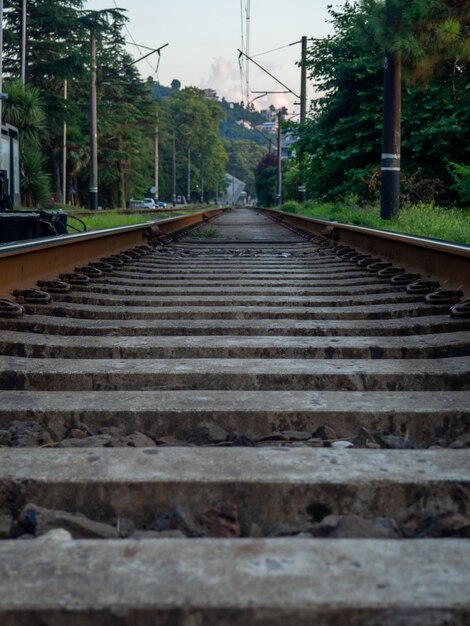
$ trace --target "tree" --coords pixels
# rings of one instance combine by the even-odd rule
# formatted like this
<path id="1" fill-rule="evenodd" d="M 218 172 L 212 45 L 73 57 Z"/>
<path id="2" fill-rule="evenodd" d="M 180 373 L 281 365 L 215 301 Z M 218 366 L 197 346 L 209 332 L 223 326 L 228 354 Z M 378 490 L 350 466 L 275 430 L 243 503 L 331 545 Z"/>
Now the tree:
<path id="1" fill-rule="evenodd" d="M 391 218 L 399 210 L 400 180 L 400 132 L 401 110 L 401 70 L 403 61 L 408 71 L 408 75 L 415 80 L 421 80 L 427 84 L 437 65 L 451 59 L 455 66 L 459 58 L 470 59 L 470 48 L 467 44 L 467 34 L 462 27 L 468 20 L 470 10 L 467 3 L 444 0 L 385 0 L 385 2 L 362 0 L 362 5 L 368 10 L 372 30 L 385 45 L 384 84 L 384 108 L 382 150 L 382 181 L 381 214 L 383 218 Z"/>
<path id="2" fill-rule="evenodd" d="M 308 51 L 308 67 L 310 78 L 316 82 L 318 89 L 323 95 L 313 102 L 313 115 L 308 118 L 302 140 L 305 144 L 307 185 L 309 197 L 335 199 L 349 193 L 364 193 L 363 179 L 369 179 L 375 167 L 380 147 L 382 80 L 380 49 L 375 45 L 364 46 L 364 36 L 360 20 L 362 13 L 357 5 L 347 3 L 342 10 L 329 10 L 335 28 L 332 35 L 324 39 L 313 40 Z"/>
<path id="3" fill-rule="evenodd" d="M 54 195 L 58 198 L 65 194 L 61 187 L 62 138 L 64 122 L 67 122 L 69 148 L 67 165 L 71 180 L 86 203 L 88 183 L 90 60 L 89 42 L 91 29 L 96 33 L 98 69 L 97 74 L 100 200 L 104 206 L 124 206 L 130 195 L 144 193 L 152 179 L 153 162 L 152 129 L 155 117 L 155 106 L 148 88 L 140 78 L 126 49 L 122 29 L 126 18 L 121 10 L 83 11 L 84 0 L 28 0 L 28 48 L 27 83 L 34 86 L 40 95 L 45 114 L 45 129 L 38 146 L 47 169 L 51 172 L 54 183 Z M 21 16 L 21 0 L 12 0 L 5 12 L 7 27 L 5 34 L 5 70 L 12 78 L 19 75 Z M 64 100 L 64 82 L 68 79 L 69 100 Z M 23 144 L 24 149 L 30 149 L 27 144 Z"/>
<path id="4" fill-rule="evenodd" d="M 27 14 L 26 81 L 40 88 L 47 80 L 54 82 L 72 76 L 83 75 L 83 64 L 80 52 L 83 45 L 84 33 L 79 21 L 79 11 L 84 5 L 84 0 L 27 0 Z M 21 50 L 22 0 L 9 0 L 4 9 L 5 28 L 4 35 L 3 70 L 6 75 L 13 78 L 20 76 Z M 50 84 L 49 88 L 55 86 Z"/>
<path id="5" fill-rule="evenodd" d="M 99 32 L 97 40 L 97 56 L 98 128 L 100 148 L 99 155 L 99 168 L 100 198 L 103 205 L 125 207 L 131 196 L 144 194 L 150 186 L 153 175 L 153 133 L 156 109 L 147 85 L 141 80 L 125 48 L 122 30 L 125 19 L 120 11 L 99 12 Z"/>
<path id="6" fill-rule="evenodd" d="M 246 108 L 237 103 L 230 103 L 223 99 L 217 104 L 224 110 L 225 118 L 220 123 L 219 127 L 221 136 L 225 139 L 231 142 L 236 141 L 250 141 L 265 146 L 267 142 L 259 132 L 253 128 L 266 122 L 266 118 L 260 112 Z"/>
<path id="7" fill-rule="evenodd" d="M 370 5 L 379 5 L 373 1 L 359 5 L 347 3 L 340 11 L 329 9 L 335 31 L 327 38 L 313 41 L 308 52 L 308 66 L 310 75 L 322 94 L 313 104 L 313 112 L 308 120 L 303 138 L 307 159 L 307 183 L 310 196 L 334 200 L 351 193 L 363 202 L 375 201 L 378 188 L 378 164 L 382 127 L 383 79 L 382 60 L 384 44 L 380 41 L 371 23 Z M 468 62 L 461 60 L 455 66 L 455 59 L 448 59 L 436 66 L 426 87 L 405 63 L 405 83 L 403 93 L 402 145 L 402 167 L 405 193 L 412 199 L 424 199 L 448 203 L 455 197 L 449 190 L 450 183 L 449 162 L 468 163 L 470 139 L 470 91 L 468 87 L 470 75 Z M 461 29 L 469 29 L 463 23 Z"/>
<path id="8" fill-rule="evenodd" d="M 39 203 L 47 202 L 50 196 L 50 178 L 47 174 L 43 155 L 41 149 L 41 143 L 45 134 L 45 124 L 46 118 L 42 100 L 38 89 L 23 85 L 20 80 L 8 81 L 3 85 L 9 99 L 3 103 L 3 115 L 5 121 L 17 127 L 19 131 L 20 157 L 20 184 L 22 204 L 31 207 Z"/>
<path id="9" fill-rule="evenodd" d="M 83 4 L 82 0 L 27 0 L 27 22 L 26 79 L 27 85 L 34 87 L 41 99 L 41 105 L 45 113 L 45 131 L 42 135 L 40 144 L 35 147 L 41 150 L 43 157 L 32 157 L 24 151 L 33 149 L 28 141 L 21 141 L 22 159 L 24 163 L 35 163 L 35 170 L 27 178 L 31 183 L 40 175 L 39 162 L 54 172 L 54 182 L 55 192 L 60 198 L 61 192 L 58 171 L 59 154 L 62 143 L 62 130 L 66 115 L 63 97 L 65 79 L 75 75 L 78 79 L 84 76 L 84 69 L 80 51 L 82 46 L 83 31 L 78 20 L 79 15 L 78 11 Z M 22 0 L 11 0 L 5 8 L 5 39 L 3 65 L 5 75 L 13 80 L 20 76 L 21 42 Z"/>
<path id="10" fill-rule="evenodd" d="M 435 73 L 439 71 L 443 63 L 451 62 L 454 70 L 470 60 L 470 5 L 467 0 L 361 0 L 361 12 L 364 17 L 363 24 L 369 42 L 371 37 L 377 44 L 399 56 L 403 63 L 405 79 L 409 83 L 427 86 Z M 391 20 L 386 17 L 387 6 L 391 12 Z"/>
<path id="11" fill-rule="evenodd" d="M 453 183 L 452 187 L 458 192 L 461 199 L 466 206 L 470 206 L 470 165 L 462 165 L 454 163 L 450 163 L 450 168 L 453 179 Z"/>
<path id="12" fill-rule="evenodd" d="M 158 104 L 161 133 L 161 150 L 162 154 L 161 183 L 162 196 L 170 197 L 172 193 L 172 138 L 175 131 L 177 173 L 176 171 L 177 195 L 186 195 L 187 181 L 188 149 L 191 156 L 191 178 L 198 196 L 203 200 L 215 197 L 223 183 L 227 158 L 224 143 L 219 134 L 219 124 L 225 114 L 218 104 L 205 99 L 202 91 L 192 86 L 172 93 L 168 98 Z"/>
<path id="13" fill-rule="evenodd" d="M 277 155 L 273 153 L 267 153 L 260 161 L 256 169 L 255 176 L 255 180 L 258 203 L 262 206 L 272 206 L 275 204 L 277 193 L 276 194 L 277 174 Z"/>
<path id="14" fill-rule="evenodd" d="M 228 159 L 227 170 L 230 174 L 236 177 L 246 183 L 246 192 L 251 196 L 256 195 L 255 178 L 255 170 L 266 150 L 255 142 L 245 140 L 241 141 L 240 140 L 227 144 Z"/>

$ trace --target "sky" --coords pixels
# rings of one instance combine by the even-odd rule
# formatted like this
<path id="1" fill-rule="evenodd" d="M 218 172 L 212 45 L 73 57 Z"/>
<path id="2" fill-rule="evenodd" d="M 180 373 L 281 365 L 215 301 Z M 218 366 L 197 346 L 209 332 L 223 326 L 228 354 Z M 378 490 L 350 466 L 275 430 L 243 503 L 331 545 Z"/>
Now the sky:
<path id="1" fill-rule="evenodd" d="M 249 0 L 88 0 L 87 9 L 98 10 L 115 6 L 125 9 L 129 20 L 125 36 L 127 41 L 151 48 L 169 44 L 162 52 L 157 76 L 155 72 L 158 60 L 156 54 L 136 65 L 144 78 L 151 76 L 164 85 L 169 85 L 173 79 L 179 79 L 183 86 L 215 89 L 219 97 L 238 102 L 242 100 L 242 86 L 237 49 L 242 48 L 242 20 L 246 45 L 246 7 Z M 327 5 L 343 5 L 345 0 L 251 0 L 250 21 L 250 57 L 284 46 L 289 47 L 256 57 L 255 60 L 272 73 L 297 95 L 300 91 L 300 70 L 295 64 L 300 57 L 301 45 L 287 45 L 299 41 L 303 35 L 318 38 L 326 36 L 332 27 L 328 22 Z M 250 62 L 249 75 L 250 91 L 283 91 L 282 87 Z M 276 107 L 285 106 L 292 112 L 299 112 L 292 94 L 272 94 L 258 99 L 254 104 L 259 108 L 265 108 L 273 103 Z M 128 50 L 136 60 L 148 51 L 129 44 Z M 246 104 L 246 70 L 243 66 L 243 98 Z M 313 86 L 308 85 L 308 100 L 315 96 Z M 250 94 L 249 101 L 259 94 Z"/>

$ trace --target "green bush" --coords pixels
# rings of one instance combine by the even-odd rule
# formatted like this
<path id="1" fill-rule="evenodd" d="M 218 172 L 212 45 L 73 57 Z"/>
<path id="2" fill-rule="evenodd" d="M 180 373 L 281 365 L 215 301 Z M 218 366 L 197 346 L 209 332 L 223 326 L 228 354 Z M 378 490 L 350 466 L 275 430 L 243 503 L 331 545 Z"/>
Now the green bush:
<path id="1" fill-rule="evenodd" d="M 464 165 L 450 162 L 449 167 L 453 180 L 452 189 L 457 192 L 463 204 L 470 203 L 470 165 Z"/>
<path id="2" fill-rule="evenodd" d="M 26 206 L 33 207 L 39 205 L 49 204 L 50 198 L 50 186 L 51 182 L 50 177 L 45 170 L 45 159 L 39 151 L 31 150 L 22 154 L 21 165 L 22 163 L 21 180 L 21 192 L 23 201 Z"/>
<path id="3" fill-rule="evenodd" d="M 281 207 L 284 212 L 293 213 L 293 214 L 297 213 L 301 211 L 301 205 L 296 201 L 291 200 L 286 202 Z"/>

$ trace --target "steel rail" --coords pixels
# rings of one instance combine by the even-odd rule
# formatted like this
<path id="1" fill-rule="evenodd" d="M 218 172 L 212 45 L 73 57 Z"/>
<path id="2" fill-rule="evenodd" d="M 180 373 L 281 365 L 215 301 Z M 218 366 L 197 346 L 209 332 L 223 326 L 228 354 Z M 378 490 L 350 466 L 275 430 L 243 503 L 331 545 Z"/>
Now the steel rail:
<path id="1" fill-rule="evenodd" d="M 176 207 L 170 206 L 163 208 L 162 207 L 151 209 L 144 208 L 138 209 L 139 208 L 134 209 L 130 208 L 120 209 L 100 210 L 99 214 L 102 215 L 116 214 L 123 215 L 131 215 L 139 214 L 147 216 L 159 215 L 169 213 L 171 213 L 184 210 L 198 212 L 212 210 L 209 205 L 201 205 L 197 206 L 193 205 L 177 205 Z M 78 217 L 91 216 L 94 214 L 88 209 L 79 210 L 78 209 L 67 211 L 67 215 L 71 217 L 78 216 Z"/>
<path id="2" fill-rule="evenodd" d="M 461 289 L 470 295 L 470 246 L 405 234 L 341 223 L 283 212 L 277 209 L 258 209 L 281 223 L 317 235 L 324 235 L 339 245 L 350 246 L 362 253 L 366 253 L 405 267 L 410 271 L 421 273 L 424 278 L 437 279 L 447 288 Z"/>
<path id="3" fill-rule="evenodd" d="M 25 241 L 18 241 L 0 245 L 0 298 L 9 298 L 12 290 L 34 287 L 38 279 L 47 280 L 56 278 L 59 273 L 72 271 L 77 266 L 98 260 L 105 255 L 116 254 L 129 248 L 144 244 L 153 230 L 165 234 L 171 234 L 202 222 L 221 213 L 224 209 L 217 208 L 190 214 L 149 221 L 139 224 L 66 235 L 41 238 Z"/>

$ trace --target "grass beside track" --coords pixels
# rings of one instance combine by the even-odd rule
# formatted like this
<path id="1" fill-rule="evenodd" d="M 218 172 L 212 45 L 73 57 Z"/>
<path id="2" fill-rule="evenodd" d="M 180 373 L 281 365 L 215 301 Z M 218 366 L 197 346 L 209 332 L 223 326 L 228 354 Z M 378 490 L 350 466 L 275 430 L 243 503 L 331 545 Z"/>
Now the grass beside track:
<path id="1" fill-rule="evenodd" d="M 378 207 L 370 207 L 366 208 L 329 203 L 316 203 L 307 201 L 304 205 L 294 201 L 290 201 L 280 206 L 281 210 L 291 213 L 321 219 L 397 232 L 470 245 L 470 209 L 445 209 L 424 204 L 402 207 L 399 216 L 391 220 L 384 220 L 380 218 Z"/>
<path id="2" fill-rule="evenodd" d="M 151 214 L 146 213 L 124 214 L 116 212 L 105 213 L 103 214 L 81 215 L 74 219 L 72 215 L 68 217 L 68 228 L 69 232 L 75 232 L 74 227 L 81 231 L 83 228 L 80 221 L 85 223 L 87 230 L 97 230 L 122 226 L 126 226 L 143 223 L 151 221 L 157 221 L 168 218 L 186 214 L 188 212 L 183 211 L 172 211 L 167 213 Z"/>

